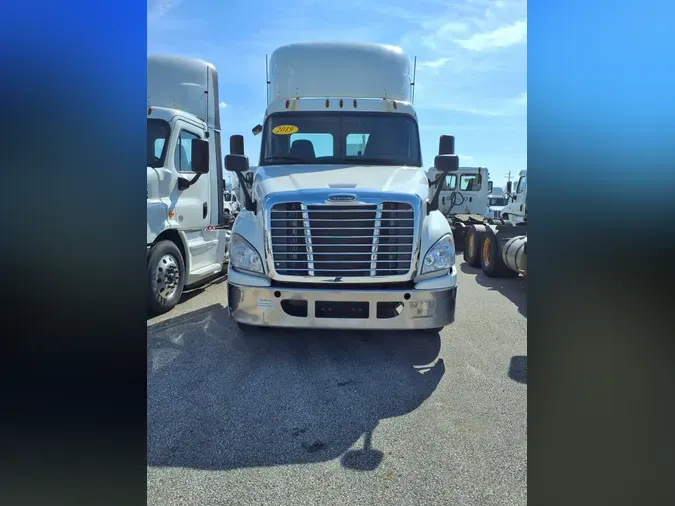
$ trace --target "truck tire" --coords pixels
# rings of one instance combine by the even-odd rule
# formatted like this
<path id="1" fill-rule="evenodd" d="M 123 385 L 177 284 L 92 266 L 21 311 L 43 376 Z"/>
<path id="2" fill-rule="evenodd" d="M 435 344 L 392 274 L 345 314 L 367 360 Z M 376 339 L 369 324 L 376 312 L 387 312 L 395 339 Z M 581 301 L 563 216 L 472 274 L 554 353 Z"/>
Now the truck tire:
<path id="1" fill-rule="evenodd" d="M 499 241 L 495 232 L 492 228 L 488 227 L 482 239 L 480 250 L 480 265 L 485 275 L 489 277 L 514 277 L 518 276 L 518 272 L 513 271 L 507 267 L 503 260 L 502 253 Z"/>
<path id="2" fill-rule="evenodd" d="M 171 310 L 179 301 L 182 295 L 186 277 L 184 260 L 178 247 L 172 241 L 164 240 L 152 246 L 148 259 L 148 309 L 155 314 L 162 314 Z"/>
<path id="3" fill-rule="evenodd" d="M 467 231 L 463 254 L 463 258 L 467 264 L 473 267 L 480 267 L 480 246 L 482 243 L 482 239 L 485 234 L 486 227 L 483 225 L 471 225 Z"/>

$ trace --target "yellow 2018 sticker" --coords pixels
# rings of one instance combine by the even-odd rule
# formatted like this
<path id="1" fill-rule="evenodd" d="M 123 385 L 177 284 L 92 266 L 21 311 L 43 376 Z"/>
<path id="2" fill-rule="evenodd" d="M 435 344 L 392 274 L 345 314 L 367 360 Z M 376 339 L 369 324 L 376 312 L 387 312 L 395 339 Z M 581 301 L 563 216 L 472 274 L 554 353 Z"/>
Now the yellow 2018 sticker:
<path id="1" fill-rule="evenodd" d="M 280 125 L 273 128 L 272 133 L 278 135 L 290 135 L 299 131 L 298 127 L 293 125 Z"/>

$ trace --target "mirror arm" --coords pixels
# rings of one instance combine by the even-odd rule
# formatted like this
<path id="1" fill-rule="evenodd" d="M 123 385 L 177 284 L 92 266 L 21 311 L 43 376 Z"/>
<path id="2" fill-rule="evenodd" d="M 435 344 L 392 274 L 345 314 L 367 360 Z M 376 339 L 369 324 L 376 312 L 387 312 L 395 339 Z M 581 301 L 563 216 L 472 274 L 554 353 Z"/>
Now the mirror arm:
<path id="1" fill-rule="evenodd" d="M 257 207 L 253 201 L 251 195 L 248 190 L 246 181 L 242 173 L 238 172 L 235 173 L 240 184 L 241 190 L 243 191 L 245 199 L 245 209 L 254 213 L 257 214 Z"/>
<path id="2" fill-rule="evenodd" d="M 199 178 L 200 178 L 202 174 L 198 173 L 190 180 L 185 179 L 187 178 L 179 177 L 178 180 L 178 189 L 182 191 L 186 190 L 196 183 Z"/>

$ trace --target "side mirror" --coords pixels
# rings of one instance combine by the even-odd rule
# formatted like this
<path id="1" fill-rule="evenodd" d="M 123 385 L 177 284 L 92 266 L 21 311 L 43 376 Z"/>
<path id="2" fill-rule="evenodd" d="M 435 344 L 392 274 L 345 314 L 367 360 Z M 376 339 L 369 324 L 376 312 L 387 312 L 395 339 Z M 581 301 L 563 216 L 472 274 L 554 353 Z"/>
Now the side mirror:
<path id="1" fill-rule="evenodd" d="M 262 125 L 258 124 L 252 130 L 253 135 L 257 135 L 261 133 L 263 129 Z"/>
<path id="2" fill-rule="evenodd" d="M 242 135 L 232 135 L 230 138 L 230 154 L 235 155 L 244 155 L 244 139 Z"/>
<path id="3" fill-rule="evenodd" d="M 209 144 L 208 140 L 200 139 L 193 139 L 191 142 L 191 170 L 197 174 L 207 174 L 209 171 Z"/>
<path id="4" fill-rule="evenodd" d="M 434 162 L 434 166 L 436 170 L 443 173 L 456 172 L 459 168 L 459 156 L 452 154 L 441 154 L 436 156 Z"/>
<path id="5" fill-rule="evenodd" d="M 455 154 L 455 140 L 454 136 L 446 135 L 441 135 L 439 142 L 439 148 L 438 155 L 451 155 Z"/>
<path id="6" fill-rule="evenodd" d="M 229 154 L 225 156 L 225 167 L 227 171 L 238 173 L 243 173 L 249 171 L 249 162 L 248 157 L 242 154 Z"/>
<path id="7" fill-rule="evenodd" d="M 492 193 L 493 189 L 493 184 L 495 184 L 491 181 L 489 181 L 488 184 L 488 193 Z"/>
<path id="8" fill-rule="evenodd" d="M 511 195 L 512 191 L 512 183 L 511 181 L 507 181 L 506 186 L 506 193 L 509 195 Z"/>

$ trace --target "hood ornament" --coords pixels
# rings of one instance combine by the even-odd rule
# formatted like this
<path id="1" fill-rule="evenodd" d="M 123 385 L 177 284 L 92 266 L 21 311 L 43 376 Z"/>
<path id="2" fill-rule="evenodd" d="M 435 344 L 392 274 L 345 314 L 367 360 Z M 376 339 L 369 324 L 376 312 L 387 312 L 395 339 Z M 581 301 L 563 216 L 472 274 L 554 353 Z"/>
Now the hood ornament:
<path id="1" fill-rule="evenodd" d="M 330 202 L 352 202 L 357 200 L 357 196 L 353 194 L 350 194 L 343 193 L 339 194 L 332 194 L 328 196 L 327 201 Z"/>

